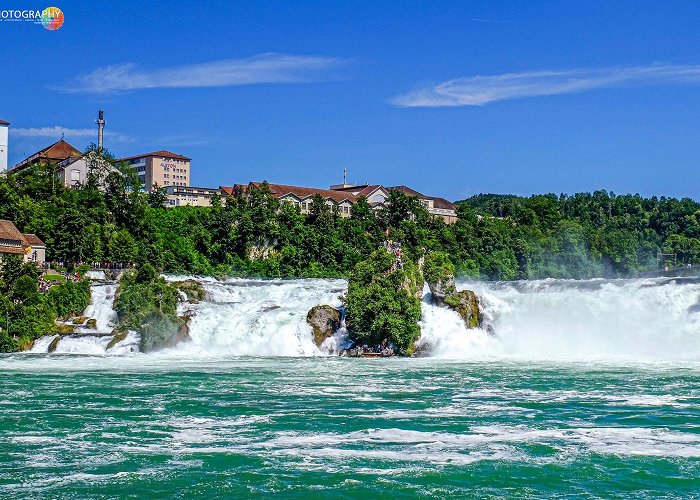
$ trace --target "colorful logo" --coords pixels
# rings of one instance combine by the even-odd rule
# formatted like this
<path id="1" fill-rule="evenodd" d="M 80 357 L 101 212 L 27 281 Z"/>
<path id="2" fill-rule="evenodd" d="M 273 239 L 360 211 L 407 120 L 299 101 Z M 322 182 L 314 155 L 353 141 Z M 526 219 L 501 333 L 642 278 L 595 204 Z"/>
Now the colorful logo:
<path id="1" fill-rule="evenodd" d="M 44 27 L 49 30 L 57 30 L 63 25 L 64 21 L 64 14 L 59 8 L 55 7 L 48 7 L 42 11 L 41 22 Z"/>

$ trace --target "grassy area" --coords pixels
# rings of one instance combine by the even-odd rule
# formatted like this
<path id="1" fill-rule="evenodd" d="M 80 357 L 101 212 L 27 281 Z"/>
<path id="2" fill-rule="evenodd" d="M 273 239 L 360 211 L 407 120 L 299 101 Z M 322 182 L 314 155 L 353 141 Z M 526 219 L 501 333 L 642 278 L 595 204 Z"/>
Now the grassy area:
<path id="1" fill-rule="evenodd" d="M 49 274 L 45 274 L 42 278 L 48 281 L 61 282 L 65 281 L 65 277 L 62 275 Z"/>

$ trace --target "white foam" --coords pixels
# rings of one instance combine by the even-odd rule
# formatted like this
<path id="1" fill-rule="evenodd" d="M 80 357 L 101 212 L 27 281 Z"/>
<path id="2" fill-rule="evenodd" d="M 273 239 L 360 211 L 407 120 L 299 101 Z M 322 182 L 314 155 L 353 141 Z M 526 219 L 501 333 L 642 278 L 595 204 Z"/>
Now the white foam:
<path id="1" fill-rule="evenodd" d="M 78 332 L 89 332 L 94 331 L 103 332 L 110 332 L 116 324 L 117 320 L 117 314 L 113 308 L 113 304 L 117 287 L 117 283 L 104 282 L 91 285 L 91 302 L 82 315 L 96 320 L 96 329 L 92 330 L 88 328 L 83 327 L 75 329 Z"/>
<path id="2" fill-rule="evenodd" d="M 466 330 L 452 311 L 435 307 L 424 301 L 422 306 L 424 317 L 422 322 L 424 342 L 434 345 L 433 356 L 480 360 L 509 358 L 566 361 L 612 360 L 633 363 L 649 361 L 683 360 L 700 361 L 700 314 L 691 311 L 700 298 L 700 283 L 678 283 L 661 280 L 625 280 L 607 281 L 539 280 L 508 283 L 464 282 L 458 284 L 458 289 L 472 289 L 479 297 L 486 324 L 491 326 L 495 335 L 490 335 L 481 329 Z"/>
<path id="3" fill-rule="evenodd" d="M 305 356 L 322 354 L 313 342 L 310 327 L 306 322 L 306 316 L 309 309 L 318 304 L 328 304 L 336 307 L 340 306 L 339 294 L 345 289 L 345 282 L 334 280 L 237 280 L 222 282 L 205 282 L 204 286 L 210 300 L 202 302 L 192 307 L 194 315 L 190 323 L 191 342 L 179 345 L 172 350 L 180 353 L 206 355 Z"/>

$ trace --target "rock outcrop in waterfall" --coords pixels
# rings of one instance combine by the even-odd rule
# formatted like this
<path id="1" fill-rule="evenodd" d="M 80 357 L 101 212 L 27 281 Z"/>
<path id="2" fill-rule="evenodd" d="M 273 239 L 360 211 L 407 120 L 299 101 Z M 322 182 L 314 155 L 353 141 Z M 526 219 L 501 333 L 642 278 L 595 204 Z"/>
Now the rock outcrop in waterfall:
<path id="1" fill-rule="evenodd" d="M 430 289 L 434 304 L 439 306 L 453 308 L 463 320 L 467 328 L 478 328 L 481 324 L 481 318 L 478 298 L 474 292 L 470 290 L 457 291 L 455 283 L 455 269 L 448 256 L 442 252 L 431 252 L 426 255 L 424 263 L 424 276 Z"/>
<path id="2" fill-rule="evenodd" d="M 416 263 L 402 255 L 400 247 L 387 243 L 386 247 L 376 251 L 365 260 L 357 264 L 350 275 L 346 300 L 347 312 L 346 325 L 351 338 L 369 354 L 379 353 L 388 348 L 401 355 L 413 355 L 415 341 L 420 337 L 420 328 L 418 322 L 421 316 L 420 297 L 424 281 Z"/>
<path id="3" fill-rule="evenodd" d="M 316 346 L 320 348 L 326 339 L 334 335 L 336 331 L 340 328 L 341 320 L 341 312 L 329 305 L 319 305 L 314 307 L 307 313 L 306 321 L 311 325 L 313 334 L 313 339 Z"/>

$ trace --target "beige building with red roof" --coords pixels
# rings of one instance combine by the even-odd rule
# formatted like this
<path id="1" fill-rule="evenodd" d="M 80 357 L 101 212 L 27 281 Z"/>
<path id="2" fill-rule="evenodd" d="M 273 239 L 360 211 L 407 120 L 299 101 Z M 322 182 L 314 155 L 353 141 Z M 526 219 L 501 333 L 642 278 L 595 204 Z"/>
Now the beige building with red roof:
<path id="1" fill-rule="evenodd" d="M 25 261 L 33 261 L 41 265 L 45 260 L 45 255 L 46 247 L 43 241 L 34 234 L 22 234 L 11 221 L 0 219 L 0 259 L 6 255 L 22 255 Z"/>
<path id="2" fill-rule="evenodd" d="M 116 159 L 115 163 L 126 163 L 136 171 L 146 190 L 150 192 L 156 184 L 161 188 L 167 188 L 172 186 L 181 187 L 190 186 L 190 170 L 191 158 L 178 154 L 163 150 L 153 152 Z"/>

